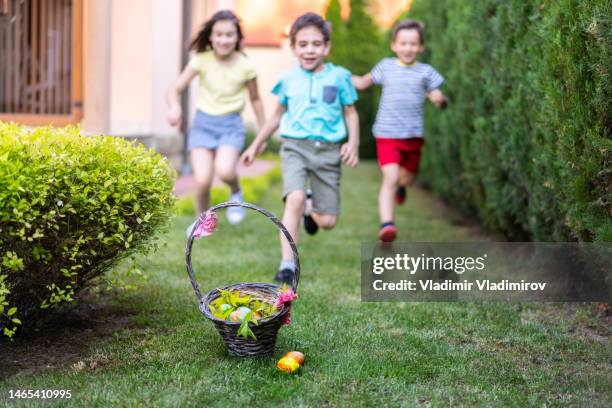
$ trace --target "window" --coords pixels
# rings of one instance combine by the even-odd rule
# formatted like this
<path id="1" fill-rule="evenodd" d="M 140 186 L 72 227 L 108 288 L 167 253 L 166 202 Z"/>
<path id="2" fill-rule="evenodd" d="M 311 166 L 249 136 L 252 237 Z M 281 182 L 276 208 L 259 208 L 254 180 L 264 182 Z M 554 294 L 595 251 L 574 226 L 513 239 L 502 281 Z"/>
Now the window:
<path id="1" fill-rule="evenodd" d="M 0 120 L 13 120 L 24 124 L 39 125 L 49 124 L 60 125 L 78 122 L 82 115 L 82 69 L 81 65 L 82 43 L 82 0 L 0 0 Z"/>

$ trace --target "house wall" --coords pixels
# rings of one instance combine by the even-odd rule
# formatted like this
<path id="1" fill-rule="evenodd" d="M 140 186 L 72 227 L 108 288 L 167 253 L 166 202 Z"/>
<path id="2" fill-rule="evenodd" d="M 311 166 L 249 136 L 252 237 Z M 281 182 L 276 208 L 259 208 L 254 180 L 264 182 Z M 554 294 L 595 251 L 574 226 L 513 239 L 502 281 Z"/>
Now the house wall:
<path id="1" fill-rule="evenodd" d="M 85 133 L 108 133 L 110 129 L 110 87 L 111 31 L 111 1 L 85 0 L 83 7 L 84 18 L 83 31 L 83 85 L 84 89 L 83 102 L 83 115 L 82 128 Z"/>
<path id="2" fill-rule="evenodd" d="M 110 67 L 111 73 L 110 90 L 111 94 L 110 115 L 110 133 L 117 135 L 144 135 L 152 133 L 153 103 L 153 91 L 152 87 L 153 77 L 153 2 L 145 0 L 117 0 L 112 2 L 111 36 L 111 52 Z"/>
<path id="3" fill-rule="evenodd" d="M 152 39 L 151 43 L 152 51 L 152 75 L 150 84 L 152 89 L 151 100 L 152 107 L 151 132 L 155 139 L 153 146 L 160 152 L 166 155 L 177 169 L 182 168 L 183 137 L 177 129 L 170 126 L 166 120 L 166 108 L 165 95 L 168 87 L 180 73 L 181 67 L 182 2 L 178 0 L 169 1 L 165 0 L 152 0 Z"/>
<path id="4" fill-rule="evenodd" d="M 247 55 L 253 62 L 256 67 L 259 93 L 264 105 L 266 116 L 270 115 L 272 107 L 276 98 L 270 91 L 276 83 L 281 72 L 294 66 L 296 62 L 290 49 L 288 40 L 283 40 L 280 47 L 246 47 L 244 50 Z M 255 116 L 249 102 L 242 115 L 246 127 L 252 130 L 257 129 L 257 125 Z"/>
<path id="5" fill-rule="evenodd" d="M 135 138 L 169 156 L 177 168 L 182 146 L 182 138 L 176 129 L 169 126 L 165 120 L 165 92 L 168 86 L 177 76 L 180 68 L 181 14 L 181 1 L 151 0 L 86 0 L 84 12 L 86 21 L 84 33 L 85 107 L 83 130 L 86 134 L 106 133 L 117 136 Z"/>

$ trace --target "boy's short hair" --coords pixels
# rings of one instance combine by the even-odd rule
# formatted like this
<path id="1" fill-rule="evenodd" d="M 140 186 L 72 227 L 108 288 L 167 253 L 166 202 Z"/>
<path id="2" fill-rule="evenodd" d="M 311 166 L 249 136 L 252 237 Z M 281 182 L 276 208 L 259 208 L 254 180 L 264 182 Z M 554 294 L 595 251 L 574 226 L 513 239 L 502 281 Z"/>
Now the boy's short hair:
<path id="1" fill-rule="evenodd" d="M 304 28 L 309 26 L 313 26 L 317 28 L 323 35 L 325 43 L 329 42 L 331 38 L 330 29 L 328 22 L 324 20 L 321 16 L 313 12 L 309 12 L 297 18 L 293 23 L 290 29 L 290 33 L 289 33 L 291 45 L 294 45 L 297 33 Z"/>
<path id="2" fill-rule="evenodd" d="M 424 31 L 424 24 L 415 20 L 407 19 L 398 22 L 394 27 L 392 33 L 392 40 L 394 41 L 397 35 L 401 30 L 408 29 L 413 29 L 417 31 L 419 35 L 421 44 L 424 44 L 425 40 Z"/>

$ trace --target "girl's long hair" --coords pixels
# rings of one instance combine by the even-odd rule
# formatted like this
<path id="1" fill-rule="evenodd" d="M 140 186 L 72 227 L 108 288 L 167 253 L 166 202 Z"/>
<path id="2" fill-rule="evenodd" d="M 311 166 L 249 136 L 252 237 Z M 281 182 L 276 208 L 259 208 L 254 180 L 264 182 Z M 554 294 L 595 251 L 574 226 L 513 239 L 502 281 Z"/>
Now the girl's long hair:
<path id="1" fill-rule="evenodd" d="M 203 52 L 213 48 L 210 39 L 213 27 L 218 21 L 229 20 L 235 24 L 238 39 L 235 48 L 236 52 L 241 50 L 243 36 L 240 21 L 236 15 L 231 10 L 220 10 L 213 15 L 209 20 L 205 22 L 201 29 L 191 43 L 189 49 L 198 52 Z"/>

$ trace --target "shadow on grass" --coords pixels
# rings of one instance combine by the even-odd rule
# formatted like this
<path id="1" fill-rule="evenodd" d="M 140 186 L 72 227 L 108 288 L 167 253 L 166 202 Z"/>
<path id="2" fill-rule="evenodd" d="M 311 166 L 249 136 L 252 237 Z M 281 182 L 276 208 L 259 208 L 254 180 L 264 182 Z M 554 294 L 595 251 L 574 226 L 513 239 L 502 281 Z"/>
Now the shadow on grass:
<path id="1" fill-rule="evenodd" d="M 92 368 L 109 363 L 102 358 L 97 361 L 83 361 L 84 356 L 89 354 L 87 350 L 111 336 L 116 332 L 137 324 L 133 321 L 135 316 L 139 312 L 135 306 L 131 306 L 126 302 L 119 303 L 114 299 L 125 295 L 115 292 L 111 292 L 103 297 L 88 293 L 79 297 L 78 304 L 58 309 L 42 323 L 18 336 L 11 341 L 5 338 L 0 338 L 0 354 L 3 360 L 0 366 L 0 381 L 16 375 L 27 375 L 46 370 L 74 365 L 76 369 L 85 364 Z"/>
<path id="2" fill-rule="evenodd" d="M 488 230 L 476 216 L 461 210 L 457 207 L 454 207 L 452 202 L 436 195 L 427 185 L 419 184 L 411 189 L 413 191 L 418 190 L 426 198 L 428 208 L 431 212 L 428 216 L 430 220 L 437 219 L 447 223 L 458 229 L 462 229 L 470 240 L 475 240 L 487 242 L 503 242 L 509 239 L 502 234 Z"/>

